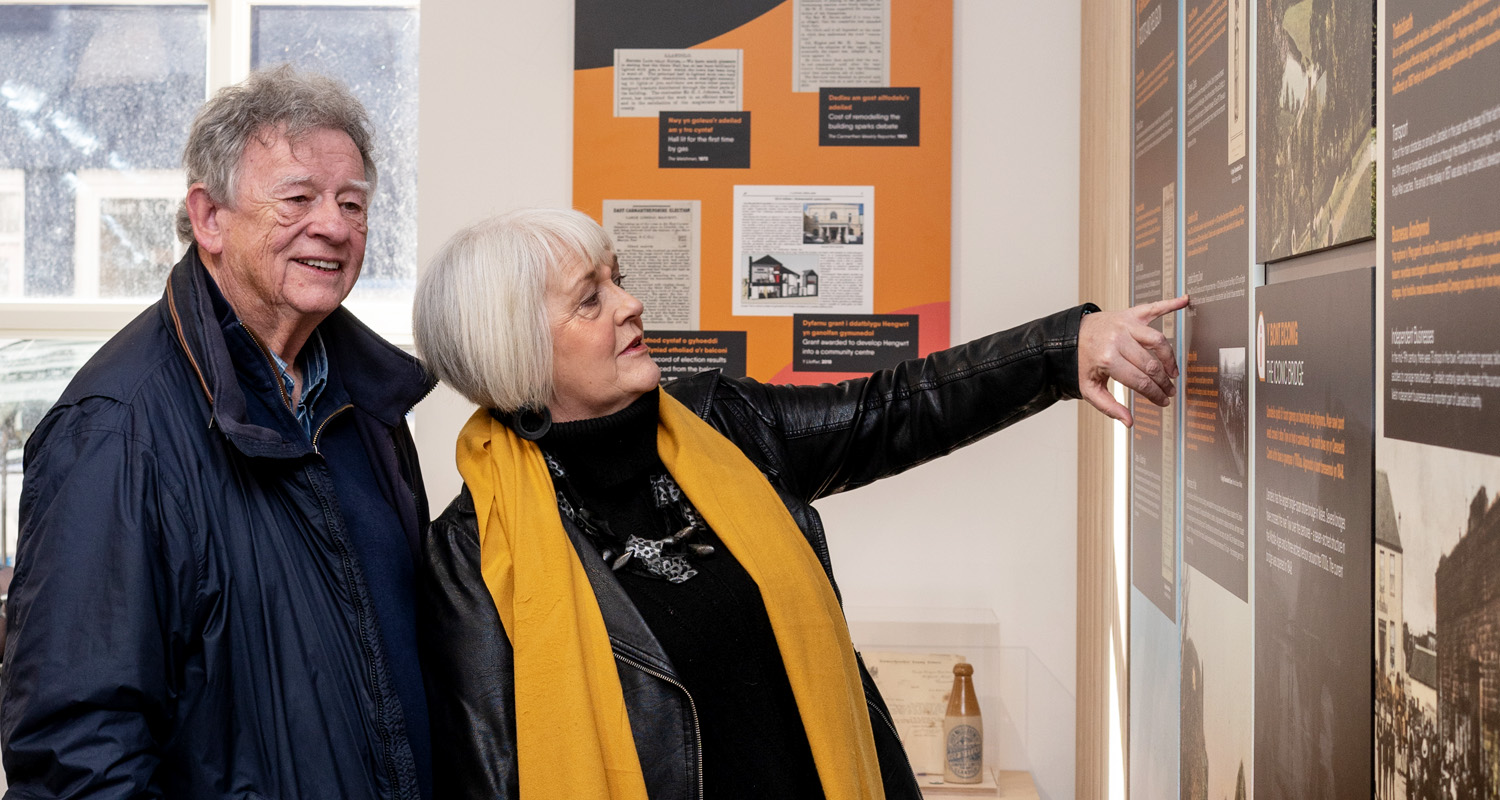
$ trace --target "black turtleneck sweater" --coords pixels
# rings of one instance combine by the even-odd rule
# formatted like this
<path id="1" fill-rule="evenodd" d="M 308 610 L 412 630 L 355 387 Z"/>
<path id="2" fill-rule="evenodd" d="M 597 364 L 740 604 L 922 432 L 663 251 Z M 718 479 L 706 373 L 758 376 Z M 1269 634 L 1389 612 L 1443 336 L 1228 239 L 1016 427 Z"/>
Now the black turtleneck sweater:
<path id="1" fill-rule="evenodd" d="M 823 798 L 806 736 L 758 586 L 711 531 L 693 538 L 716 549 L 707 557 L 689 556 L 697 574 L 681 584 L 623 569 L 614 573 L 670 659 L 694 703 L 701 729 L 705 796 L 717 799 Z M 595 517 L 605 519 L 614 533 L 658 540 L 672 534 L 672 521 L 652 502 L 649 477 L 667 473 L 656 451 L 659 391 L 652 391 L 619 413 L 596 419 L 554 424 L 538 444 L 562 464 L 574 497 Z"/>

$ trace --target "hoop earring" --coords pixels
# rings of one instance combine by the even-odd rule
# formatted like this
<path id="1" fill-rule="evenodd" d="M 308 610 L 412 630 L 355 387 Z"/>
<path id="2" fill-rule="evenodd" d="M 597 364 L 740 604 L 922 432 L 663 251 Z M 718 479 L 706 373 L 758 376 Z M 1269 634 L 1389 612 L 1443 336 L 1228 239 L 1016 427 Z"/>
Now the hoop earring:
<path id="1" fill-rule="evenodd" d="M 550 410 L 544 407 L 540 411 L 527 407 L 519 410 L 512 415 L 511 423 L 513 428 L 521 438 L 532 441 L 538 440 L 547 434 L 552 424 Z"/>

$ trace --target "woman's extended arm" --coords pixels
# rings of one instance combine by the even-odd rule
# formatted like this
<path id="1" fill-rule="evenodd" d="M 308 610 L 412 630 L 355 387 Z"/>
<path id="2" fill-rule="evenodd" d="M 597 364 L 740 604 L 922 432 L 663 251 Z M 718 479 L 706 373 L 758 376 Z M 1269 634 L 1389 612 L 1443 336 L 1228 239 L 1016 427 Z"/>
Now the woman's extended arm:
<path id="1" fill-rule="evenodd" d="M 1106 384 L 1112 377 L 1156 403 L 1166 404 L 1175 390 L 1176 363 L 1170 343 L 1148 324 L 1158 316 L 1180 309 L 1188 300 L 1180 298 L 1118 312 L 1101 312 L 1090 306 L 1076 307 L 857 379 L 818 386 L 771 386 L 744 380 L 737 390 L 757 414 L 767 418 L 785 450 L 784 464 L 795 473 L 789 481 L 808 500 L 858 487 L 944 455 L 1040 411 L 1063 398 L 1084 398 L 1111 417 L 1130 423 L 1129 412 L 1109 395 Z"/>

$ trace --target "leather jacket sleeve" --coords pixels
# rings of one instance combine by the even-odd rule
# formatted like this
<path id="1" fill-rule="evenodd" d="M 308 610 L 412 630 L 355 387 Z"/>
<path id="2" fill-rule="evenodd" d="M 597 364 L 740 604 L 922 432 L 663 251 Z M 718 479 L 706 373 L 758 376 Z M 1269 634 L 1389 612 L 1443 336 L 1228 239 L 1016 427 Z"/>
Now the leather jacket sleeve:
<path id="1" fill-rule="evenodd" d="M 787 453 L 782 465 L 792 473 L 787 480 L 807 501 L 859 487 L 906 470 L 971 443 L 1042 410 L 1061 399 L 1079 397 L 1076 341 L 1083 314 L 1098 308 L 1086 304 L 880 371 L 866 378 L 816 386 L 782 386 L 740 381 L 737 391 L 780 432 Z"/>
<path id="2" fill-rule="evenodd" d="M 519 798 L 514 707 L 513 650 L 480 571 L 480 550 L 472 498 L 466 486 L 423 537 L 422 567 L 417 574 L 418 627 L 428 699 L 433 748 L 434 797 L 485 799 Z"/>

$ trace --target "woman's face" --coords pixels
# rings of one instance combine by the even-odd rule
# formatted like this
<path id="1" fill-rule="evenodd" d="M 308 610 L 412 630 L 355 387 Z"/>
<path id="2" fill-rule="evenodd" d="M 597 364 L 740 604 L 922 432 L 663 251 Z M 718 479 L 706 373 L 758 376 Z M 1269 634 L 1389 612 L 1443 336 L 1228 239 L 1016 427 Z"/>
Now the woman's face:
<path id="1" fill-rule="evenodd" d="M 617 259 L 612 258 L 608 263 L 589 265 L 579 259 L 566 264 L 549 276 L 546 302 L 553 340 L 553 393 L 548 407 L 554 421 L 562 422 L 599 417 L 619 411 L 658 385 L 661 374 L 643 341 L 642 303 L 622 288 Z"/>

